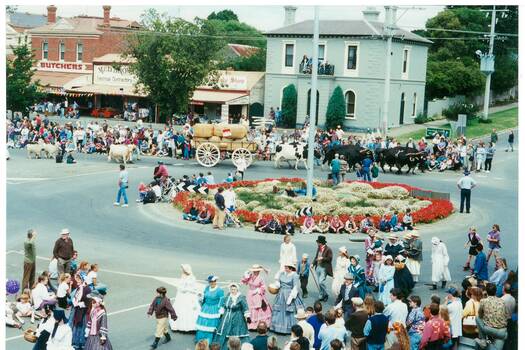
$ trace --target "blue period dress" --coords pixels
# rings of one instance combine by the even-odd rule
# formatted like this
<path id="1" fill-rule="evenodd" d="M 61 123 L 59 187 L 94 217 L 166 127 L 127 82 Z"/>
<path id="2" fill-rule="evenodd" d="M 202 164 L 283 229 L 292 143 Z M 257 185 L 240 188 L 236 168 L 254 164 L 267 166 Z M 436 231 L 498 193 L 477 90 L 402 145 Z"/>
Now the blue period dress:
<path id="1" fill-rule="evenodd" d="M 365 274 L 365 270 L 359 263 L 361 259 L 357 256 L 352 256 L 357 260 L 357 265 L 350 264 L 348 271 L 354 278 L 353 284 L 359 292 L 359 297 L 363 299 L 367 296 L 365 295 L 370 292 L 369 288 L 368 288 L 366 279 Z"/>
<path id="2" fill-rule="evenodd" d="M 195 341 L 197 342 L 203 339 L 207 339 L 209 344 L 211 344 L 216 330 L 220 320 L 220 312 L 219 314 L 220 305 L 224 296 L 224 291 L 220 288 L 217 287 L 213 289 L 207 286 L 204 291 L 201 309 L 196 324 L 196 331 Z"/>
<path id="3" fill-rule="evenodd" d="M 227 342 L 229 337 L 238 337 L 243 344 L 250 341 L 249 333 L 247 325 L 246 318 L 250 316 L 248 305 L 245 296 L 238 294 L 235 298 L 229 294 L 228 295 L 221 304 L 220 311 L 222 315 L 215 337 L 215 342 L 219 343 L 221 347 L 221 350 L 228 350 Z"/>
<path id="4" fill-rule="evenodd" d="M 271 330 L 278 333 L 285 334 L 291 334 L 291 327 L 297 323 L 295 316 L 298 309 L 304 309 L 305 307 L 300 295 L 300 282 L 298 274 L 294 272 L 292 273 L 281 272 L 278 277 L 280 288 L 274 302 L 274 305 L 272 309 L 272 315 Z"/>

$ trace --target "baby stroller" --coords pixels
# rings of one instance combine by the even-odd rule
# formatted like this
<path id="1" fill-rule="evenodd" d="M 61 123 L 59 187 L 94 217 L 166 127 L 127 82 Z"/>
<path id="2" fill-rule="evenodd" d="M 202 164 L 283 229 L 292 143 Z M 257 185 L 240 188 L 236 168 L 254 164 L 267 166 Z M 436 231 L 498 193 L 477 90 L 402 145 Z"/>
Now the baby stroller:
<path id="1" fill-rule="evenodd" d="M 161 200 L 165 202 L 169 202 L 172 199 L 176 192 L 176 180 L 172 177 L 170 176 L 166 178 L 164 182 L 161 186 Z"/>
<path id="2" fill-rule="evenodd" d="M 225 209 L 225 219 L 224 223 L 226 227 L 235 227 L 239 228 L 242 227 L 242 223 L 239 220 L 234 214 L 234 213 L 227 209 Z"/>

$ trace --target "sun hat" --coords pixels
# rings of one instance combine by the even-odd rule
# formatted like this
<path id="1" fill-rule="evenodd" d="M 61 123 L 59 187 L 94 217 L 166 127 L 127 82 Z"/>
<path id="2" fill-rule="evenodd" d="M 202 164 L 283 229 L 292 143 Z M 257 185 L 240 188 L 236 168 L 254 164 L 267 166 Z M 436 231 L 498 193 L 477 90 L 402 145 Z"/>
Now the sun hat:
<path id="1" fill-rule="evenodd" d="M 397 255 L 395 260 L 400 262 L 404 262 L 406 259 L 403 255 L 399 254 L 398 257 Z"/>
<path id="2" fill-rule="evenodd" d="M 440 243 L 440 239 L 437 237 L 432 237 L 431 242 L 434 245 L 438 245 Z"/>
<path id="3" fill-rule="evenodd" d="M 188 275 L 191 275 L 192 273 L 192 269 L 190 265 L 188 264 L 181 264 L 182 271 Z"/>
<path id="4" fill-rule="evenodd" d="M 93 300 L 95 300 L 99 303 L 102 303 L 104 298 L 104 297 L 99 291 L 95 290 L 94 290 L 88 294 L 87 297 Z"/>
<path id="5" fill-rule="evenodd" d="M 295 271 L 296 271 L 296 267 L 294 263 L 292 262 L 288 262 L 284 264 L 285 267 L 289 267 L 289 268 L 294 270 Z"/>
<path id="6" fill-rule="evenodd" d="M 344 276 L 344 279 L 347 280 L 354 280 L 354 278 L 352 274 L 348 273 L 347 272 Z"/>
<path id="7" fill-rule="evenodd" d="M 388 259 L 389 260 L 393 261 L 393 259 L 391 255 L 387 255 L 384 257 L 384 261 L 385 263 Z"/>
<path id="8" fill-rule="evenodd" d="M 228 288 L 235 287 L 238 289 L 239 289 L 239 284 L 235 282 L 231 282 L 230 284 L 229 282 Z"/>
<path id="9" fill-rule="evenodd" d="M 362 306 L 364 302 L 362 298 L 358 297 L 355 297 L 351 298 L 351 300 L 353 304 L 353 305 L 358 306 Z"/>
<path id="10" fill-rule="evenodd" d="M 344 253 L 345 253 L 347 252 L 347 248 L 345 246 L 341 246 L 340 248 L 339 246 L 339 252 Z"/>
<path id="11" fill-rule="evenodd" d="M 304 309 L 302 308 L 301 308 L 297 310 L 297 315 L 296 313 L 295 317 L 297 320 L 302 320 L 307 318 L 307 316 Z"/>
<path id="12" fill-rule="evenodd" d="M 207 281 L 210 282 L 216 282 L 218 280 L 218 276 L 212 275 L 211 275 L 207 277 Z"/>
<path id="13" fill-rule="evenodd" d="M 70 234 L 70 233 L 69 229 L 65 228 L 61 230 L 60 235 L 65 235 Z"/>
<path id="14" fill-rule="evenodd" d="M 254 264 L 249 270 L 253 272 L 259 271 L 263 271 L 264 269 L 261 265 L 257 264 Z"/>
<path id="15" fill-rule="evenodd" d="M 404 233 L 403 237 L 404 239 L 408 239 L 412 238 L 412 236 L 410 232 L 405 232 L 407 233 Z"/>
<path id="16" fill-rule="evenodd" d="M 413 230 L 415 231 L 411 231 L 411 236 L 414 237 L 415 237 L 419 238 L 420 236 L 420 235 L 417 231 Z"/>

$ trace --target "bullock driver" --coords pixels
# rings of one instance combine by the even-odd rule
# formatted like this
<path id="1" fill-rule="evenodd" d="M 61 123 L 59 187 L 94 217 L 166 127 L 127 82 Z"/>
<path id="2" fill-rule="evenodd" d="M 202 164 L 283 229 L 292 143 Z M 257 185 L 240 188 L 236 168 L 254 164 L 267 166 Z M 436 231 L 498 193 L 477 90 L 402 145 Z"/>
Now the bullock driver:
<path id="1" fill-rule="evenodd" d="M 332 176 L 333 185 L 334 187 L 339 183 L 339 179 L 341 167 L 341 163 L 339 159 L 339 154 L 336 153 L 333 160 L 331 161 L 330 165 Z"/>

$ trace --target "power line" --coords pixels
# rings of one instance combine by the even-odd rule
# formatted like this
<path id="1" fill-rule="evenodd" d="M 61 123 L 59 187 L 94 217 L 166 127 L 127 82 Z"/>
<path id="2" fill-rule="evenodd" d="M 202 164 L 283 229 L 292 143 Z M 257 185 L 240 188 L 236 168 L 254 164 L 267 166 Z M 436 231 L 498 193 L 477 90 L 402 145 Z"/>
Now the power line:
<path id="1" fill-rule="evenodd" d="M 469 31 L 465 30 L 446 29 L 444 28 L 431 28 L 421 29 L 421 28 L 414 26 L 405 26 L 404 27 L 409 28 L 420 28 L 418 29 L 416 30 L 427 31 L 436 31 L 451 32 L 458 33 L 477 34 L 490 35 L 490 32 Z M 508 33 L 496 33 L 496 35 L 509 36 L 518 37 L 518 34 Z"/>

